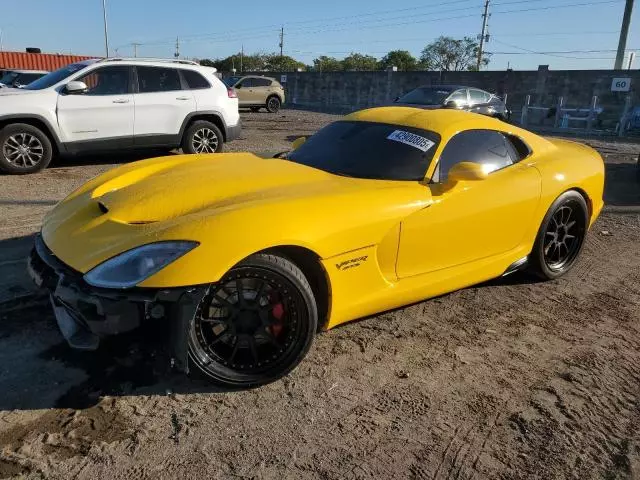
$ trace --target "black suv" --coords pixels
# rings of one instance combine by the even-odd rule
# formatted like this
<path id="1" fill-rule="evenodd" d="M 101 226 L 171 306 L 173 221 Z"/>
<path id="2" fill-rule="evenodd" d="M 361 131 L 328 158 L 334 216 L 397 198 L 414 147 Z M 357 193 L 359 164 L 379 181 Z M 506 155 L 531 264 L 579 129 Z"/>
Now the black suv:
<path id="1" fill-rule="evenodd" d="M 494 117 L 505 120 L 509 120 L 511 112 L 506 107 L 505 103 L 496 95 L 476 88 L 456 85 L 439 85 L 437 86 L 421 86 L 395 99 L 394 104 L 410 106 L 427 109 L 448 108 L 464 110 Z"/>

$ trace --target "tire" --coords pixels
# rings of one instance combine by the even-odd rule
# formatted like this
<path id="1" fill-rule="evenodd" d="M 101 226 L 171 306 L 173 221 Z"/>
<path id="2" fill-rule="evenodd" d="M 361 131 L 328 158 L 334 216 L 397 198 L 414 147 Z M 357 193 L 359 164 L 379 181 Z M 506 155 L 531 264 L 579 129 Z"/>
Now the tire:
<path id="1" fill-rule="evenodd" d="M 28 124 L 17 123 L 8 125 L 0 131 L 0 171 L 11 174 L 23 174 L 34 173 L 44 169 L 49 165 L 53 155 L 53 150 L 51 142 L 47 135 L 38 128 Z"/>
<path id="2" fill-rule="evenodd" d="M 222 133 L 218 127 L 211 122 L 204 120 L 197 120 L 190 125 L 186 130 L 183 136 L 182 143 L 182 148 L 183 152 L 188 154 L 203 153 L 219 153 L 223 151 L 224 142 Z"/>
<path id="3" fill-rule="evenodd" d="M 261 110 L 261 107 L 250 107 L 251 112 L 257 113 L 258 112 Z"/>
<path id="4" fill-rule="evenodd" d="M 267 100 L 266 107 L 269 113 L 276 113 L 280 110 L 281 106 L 281 102 L 280 98 L 275 95 L 271 95 Z"/>
<path id="5" fill-rule="evenodd" d="M 587 204 L 583 196 L 577 192 L 572 190 L 564 193 L 557 198 L 551 206 L 544 218 L 537 235 L 532 252 L 529 256 L 530 271 L 546 281 L 558 278 L 567 273 L 575 263 L 583 247 L 589 223 Z"/>
<path id="6" fill-rule="evenodd" d="M 251 388 L 272 382 L 288 374 L 299 364 L 309 350 L 317 330 L 318 316 L 316 301 L 309 283 L 301 270 L 287 258 L 269 254 L 257 254 L 251 256 L 231 269 L 220 282 L 212 285 L 198 306 L 189 328 L 188 350 L 190 362 L 212 382 L 231 388 Z"/>

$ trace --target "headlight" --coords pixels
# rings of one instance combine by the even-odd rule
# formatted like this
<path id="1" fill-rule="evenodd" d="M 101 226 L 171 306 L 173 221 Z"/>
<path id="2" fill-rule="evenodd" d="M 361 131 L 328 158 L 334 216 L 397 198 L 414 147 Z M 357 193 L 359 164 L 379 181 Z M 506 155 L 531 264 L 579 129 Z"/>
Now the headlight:
<path id="1" fill-rule="evenodd" d="M 125 252 L 102 263 L 94 268 L 84 275 L 84 280 L 89 284 L 95 287 L 110 288 L 128 288 L 133 287 L 159 271 L 197 246 L 198 242 L 182 241 L 165 241 L 141 246 Z"/>

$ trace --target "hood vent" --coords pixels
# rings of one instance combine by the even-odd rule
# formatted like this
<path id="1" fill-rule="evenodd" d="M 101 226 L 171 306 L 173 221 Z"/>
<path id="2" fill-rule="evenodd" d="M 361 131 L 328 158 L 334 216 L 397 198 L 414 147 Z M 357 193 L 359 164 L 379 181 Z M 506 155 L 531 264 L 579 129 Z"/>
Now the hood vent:
<path id="1" fill-rule="evenodd" d="M 108 213 L 109 210 L 105 204 L 101 202 L 98 202 L 98 206 L 101 212 L 105 214 Z"/>

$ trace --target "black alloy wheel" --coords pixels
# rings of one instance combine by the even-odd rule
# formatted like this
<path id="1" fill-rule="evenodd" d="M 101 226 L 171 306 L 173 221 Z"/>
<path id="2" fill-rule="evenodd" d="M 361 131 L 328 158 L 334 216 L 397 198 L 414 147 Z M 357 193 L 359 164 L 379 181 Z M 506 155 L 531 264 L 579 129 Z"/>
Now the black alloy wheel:
<path id="1" fill-rule="evenodd" d="M 266 107 L 269 113 L 276 113 L 280 110 L 281 106 L 281 102 L 280 98 L 274 95 L 267 99 L 267 103 Z"/>
<path id="2" fill-rule="evenodd" d="M 555 279 L 568 272 L 575 263 L 582 249 L 588 227 L 588 209 L 584 197 L 576 191 L 568 191 L 561 195 L 552 205 L 547 213 L 540 229 L 530 258 L 532 269 L 536 274 L 544 279 Z"/>
<path id="3" fill-rule="evenodd" d="M 307 279 L 297 266 L 285 258 L 272 255 L 259 254 L 250 257 L 228 272 L 221 281 L 211 286 L 199 305 L 191 325 L 189 337 L 189 352 L 191 360 L 211 380 L 229 387 L 249 388 L 271 382 L 289 373 L 302 359 L 310 348 L 317 326 L 317 310 L 315 300 Z"/>

